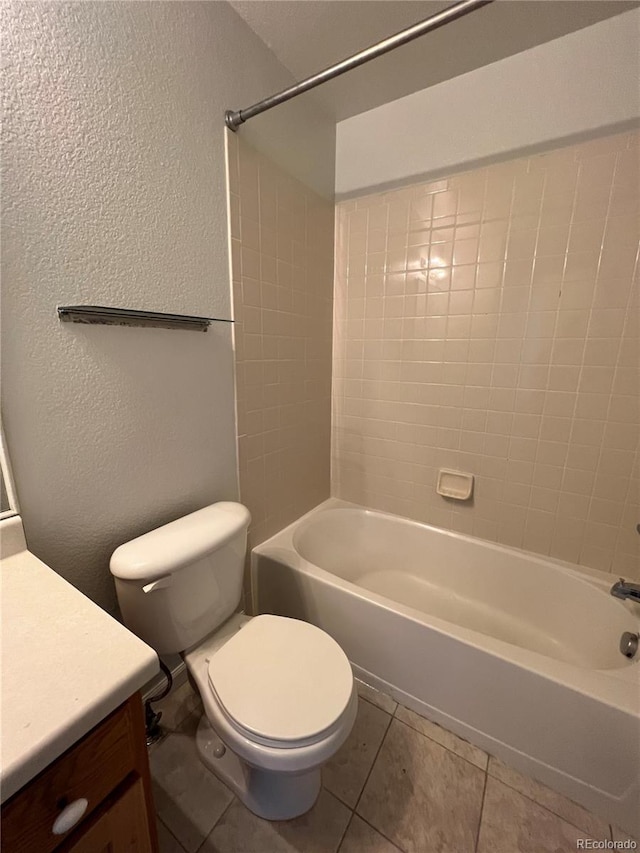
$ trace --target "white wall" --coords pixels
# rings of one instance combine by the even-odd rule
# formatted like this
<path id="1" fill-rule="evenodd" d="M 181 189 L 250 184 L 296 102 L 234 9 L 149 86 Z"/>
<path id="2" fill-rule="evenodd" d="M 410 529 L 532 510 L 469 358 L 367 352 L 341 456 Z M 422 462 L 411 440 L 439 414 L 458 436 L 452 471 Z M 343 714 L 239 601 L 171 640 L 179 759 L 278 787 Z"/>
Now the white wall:
<path id="1" fill-rule="evenodd" d="M 430 177 L 520 153 L 531 153 L 558 143 L 625 129 L 637 123 L 640 116 L 638 81 L 640 73 L 640 10 L 636 9 L 340 122 L 337 127 L 336 193 L 340 198 L 368 189 L 403 183 L 418 177 Z"/>
<path id="2" fill-rule="evenodd" d="M 116 604 L 107 561 L 116 544 L 214 500 L 237 497 L 232 338 L 228 324 L 215 324 L 208 333 L 61 324 L 56 317 L 56 305 L 84 303 L 229 317 L 231 308 L 227 250 L 223 110 L 242 107 L 291 82 L 291 77 L 227 3 L 15 3 L 2 4 L 3 61 L 7 102 L 3 127 L 2 340 L 3 416 L 29 548 L 106 609 Z M 285 159 L 291 172 L 321 191 L 330 192 L 333 185 L 334 126 L 302 104 L 276 116 L 277 110 L 246 131 L 253 144 Z"/>

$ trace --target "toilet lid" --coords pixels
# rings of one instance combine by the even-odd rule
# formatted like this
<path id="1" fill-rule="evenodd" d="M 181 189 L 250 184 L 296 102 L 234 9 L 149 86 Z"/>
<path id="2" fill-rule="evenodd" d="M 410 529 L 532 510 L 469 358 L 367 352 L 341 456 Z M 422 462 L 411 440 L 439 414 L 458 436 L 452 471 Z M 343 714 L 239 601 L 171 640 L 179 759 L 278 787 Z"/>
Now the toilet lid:
<path id="1" fill-rule="evenodd" d="M 221 707 L 231 722 L 251 739 L 261 742 L 281 741 L 312 742 L 335 725 L 349 704 L 353 688 L 353 675 L 348 659 L 338 644 L 327 634 L 315 626 L 298 620 L 262 614 L 252 619 L 211 657 L 208 668 L 209 684 Z"/>

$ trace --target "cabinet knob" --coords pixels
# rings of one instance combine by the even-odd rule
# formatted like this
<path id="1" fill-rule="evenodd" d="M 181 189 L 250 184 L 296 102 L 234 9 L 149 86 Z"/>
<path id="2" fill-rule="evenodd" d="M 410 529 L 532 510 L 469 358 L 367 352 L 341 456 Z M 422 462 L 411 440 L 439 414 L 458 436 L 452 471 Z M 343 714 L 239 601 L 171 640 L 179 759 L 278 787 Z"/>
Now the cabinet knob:
<path id="1" fill-rule="evenodd" d="M 88 799 L 80 798 L 67 805 L 60 813 L 53 824 L 52 831 L 54 835 L 62 835 L 66 833 L 77 824 L 87 810 L 88 804 Z"/>

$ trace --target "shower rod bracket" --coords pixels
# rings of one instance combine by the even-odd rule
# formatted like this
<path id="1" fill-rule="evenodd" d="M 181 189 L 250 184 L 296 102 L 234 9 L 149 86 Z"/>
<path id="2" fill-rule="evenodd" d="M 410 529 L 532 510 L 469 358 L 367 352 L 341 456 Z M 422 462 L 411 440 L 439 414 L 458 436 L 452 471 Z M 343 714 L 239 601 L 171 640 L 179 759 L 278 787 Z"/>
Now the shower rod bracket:
<path id="1" fill-rule="evenodd" d="M 234 132 L 237 130 L 240 125 L 244 123 L 245 120 L 242 116 L 242 110 L 235 111 L 231 110 L 227 110 L 225 113 L 225 123 L 228 128 Z"/>

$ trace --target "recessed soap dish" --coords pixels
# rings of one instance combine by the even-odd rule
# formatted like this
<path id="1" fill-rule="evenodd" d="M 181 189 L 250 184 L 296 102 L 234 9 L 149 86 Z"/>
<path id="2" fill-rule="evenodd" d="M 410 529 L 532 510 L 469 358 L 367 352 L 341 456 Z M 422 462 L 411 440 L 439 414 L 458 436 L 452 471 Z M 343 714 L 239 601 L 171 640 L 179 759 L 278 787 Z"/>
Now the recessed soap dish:
<path id="1" fill-rule="evenodd" d="M 463 501 L 468 500 L 472 497 L 474 484 L 474 475 L 468 473 L 447 469 L 440 469 L 438 474 L 437 487 L 437 493 L 447 498 Z"/>

